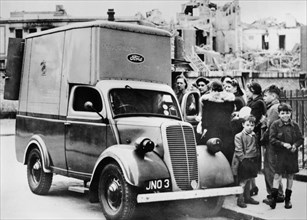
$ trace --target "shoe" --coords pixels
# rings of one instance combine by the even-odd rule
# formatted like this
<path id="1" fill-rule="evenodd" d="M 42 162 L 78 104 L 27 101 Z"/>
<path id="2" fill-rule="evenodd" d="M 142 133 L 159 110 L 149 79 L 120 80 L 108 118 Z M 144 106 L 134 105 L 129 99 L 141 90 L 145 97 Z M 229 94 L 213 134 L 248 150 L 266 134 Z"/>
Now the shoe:
<path id="1" fill-rule="evenodd" d="M 276 201 L 278 203 L 282 203 L 286 200 L 285 199 L 284 195 L 278 195 Z"/>
<path id="2" fill-rule="evenodd" d="M 276 205 L 276 202 L 278 194 L 278 190 L 276 188 L 272 188 L 271 199 L 269 199 L 269 206 L 273 209 L 275 209 Z"/>
<path id="3" fill-rule="evenodd" d="M 287 209 L 291 209 L 292 207 L 292 203 L 290 201 L 291 196 L 292 192 L 292 190 L 290 190 L 286 189 L 285 196 L 286 194 L 285 199 L 285 208 Z"/>
<path id="4" fill-rule="evenodd" d="M 247 208 L 247 207 L 246 203 L 242 202 L 239 203 L 238 201 L 237 205 L 241 208 Z"/>
<path id="5" fill-rule="evenodd" d="M 258 195 L 258 191 L 259 191 L 258 187 L 253 187 L 250 191 L 250 196 Z"/>
<path id="6" fill-rule="evenodd" d="M 239 194 L 237 200 L 237 205 L 242 208 L 246 208 L 247 206 L 245 202 L 244 203 L 244 199 L 243 194 Z"/>
<path id="7" fill-rule="evenodd" d="M 271 199 L 267 198 L 263 200 L 263 204 L 264 203 L 268 205 L 270 205 L 270 200 Z"/>
<path id="8" fill-rule="evenodd" d="M 257 205 L 260 203 L 252 198 L 248 198 L 250 199 L 245 199 L 245 201 L 243 201 L 247 204 L 250 204 Z"/>

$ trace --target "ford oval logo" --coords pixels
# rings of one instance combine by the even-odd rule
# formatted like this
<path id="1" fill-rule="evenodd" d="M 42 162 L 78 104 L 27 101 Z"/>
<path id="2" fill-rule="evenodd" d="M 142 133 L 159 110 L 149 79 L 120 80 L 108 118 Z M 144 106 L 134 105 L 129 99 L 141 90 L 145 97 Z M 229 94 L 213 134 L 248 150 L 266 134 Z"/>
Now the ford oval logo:
<path id="1" fill-rule="evenodd" d="M 131 55 L 127 55 L 129 56 L 127 57 L 130 62 L 136 63 L 140 63 L 144 62 L 144 57 L 142 55 L 136 54 L 129 54 Z"/>

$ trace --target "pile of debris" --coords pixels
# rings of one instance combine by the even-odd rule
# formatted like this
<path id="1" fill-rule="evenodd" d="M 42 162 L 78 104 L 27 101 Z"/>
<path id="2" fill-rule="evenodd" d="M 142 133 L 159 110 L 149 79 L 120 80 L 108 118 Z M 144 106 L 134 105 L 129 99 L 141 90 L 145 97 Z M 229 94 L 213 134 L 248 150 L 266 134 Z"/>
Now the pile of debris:
<path id="1" fill-rule="evenodd" d="M 209 67 L 210 71 L 240 70 L 259 71 L 274 71 L 282 70 L 286 71 L 293 72 L 299 71 L 300 67 L 300 44 L 296 44 L 292 51 L 280 50 L 276 52 L 270 52 L 265 50 L 259 51 L 254 51 L 242 52 L 241 54 L 233 53 L 221 54 L 217 52 L 209 50 L 204 47 L 200 47 L 196 46 L 195 52 L 200 55 L 204 62 Z"/>

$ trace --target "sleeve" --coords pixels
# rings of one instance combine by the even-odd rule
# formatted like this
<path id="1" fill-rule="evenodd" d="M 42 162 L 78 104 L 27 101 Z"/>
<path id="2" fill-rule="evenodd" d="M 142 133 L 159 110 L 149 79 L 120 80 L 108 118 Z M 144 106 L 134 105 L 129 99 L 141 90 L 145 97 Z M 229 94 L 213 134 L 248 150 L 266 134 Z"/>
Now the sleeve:
<path id="1" fill-rule="evenodd" d="M 244 156 L 243 147 L 240 134 L 238 134 L 236 135 L 235 136 L 234 142 L 235 146 L 235 153 L 241 162 L 244 158 Z"/>
<path id="2" fill-rule="evenodd" d="M 251 114 L 255 116 L 256 120 L 256 123 L 257 125 L 260 120 L 263 114 L 263 108 L 261 102 L 256 102 L 251 111 Z"/>
<path id="3" fill-rule="evenodd" d="M 276 120 L 271 126 L 269 129 L 269 138 L 270 142 L 274 147 L 283 148 L 283 143 L 280 139 L 279 141 L 278 134 L 278 123 Z"/>
<path id="4" fill-rule="evenodd" d="M 270 113 L 267 117 L 267 127 L 269 128 L 271 124 L 279 118 L 279 114 L 277 108 L 274 108 L 274 110 L 273 108 L 271 112 L 270 110 Z"/>
<path id="5" fill-rule="evenodd" d="M 297 123 L 295 123 L 295 133 L 297 138 L 296 139 L 294 144 L 292 145 L 294 145 L 298 148 L 300 146 L 304 143 L 304 138 L 300 129 Z"/>

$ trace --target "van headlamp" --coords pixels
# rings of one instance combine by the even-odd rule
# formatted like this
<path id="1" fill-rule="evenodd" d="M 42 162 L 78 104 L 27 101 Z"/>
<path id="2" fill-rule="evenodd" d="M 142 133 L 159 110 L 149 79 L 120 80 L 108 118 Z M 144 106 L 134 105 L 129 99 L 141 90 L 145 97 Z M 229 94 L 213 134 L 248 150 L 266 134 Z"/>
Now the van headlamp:
<path id="1" fill-rule="evenodd" d="M 135 142 L 136 151 L 139 153 L 143 155 L 148 152 L 153 151 L 154 147 L 154 142 L 149 139 L 150 138 L 144 137 L 139 137 Z"/>
<path id="2" fill-rule="evenodd" d="M 211 138 L 207 141 L 206 146 L 207 144 L 207 149 L 209 153 L 214 154 L 221 150 L 222 148 L 222 144 L 223 146 L 221 139 L 217 138 Z"/>

